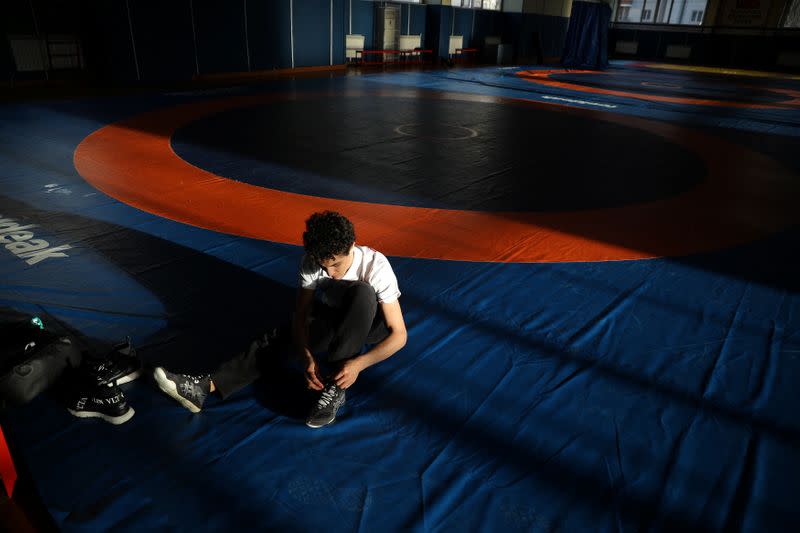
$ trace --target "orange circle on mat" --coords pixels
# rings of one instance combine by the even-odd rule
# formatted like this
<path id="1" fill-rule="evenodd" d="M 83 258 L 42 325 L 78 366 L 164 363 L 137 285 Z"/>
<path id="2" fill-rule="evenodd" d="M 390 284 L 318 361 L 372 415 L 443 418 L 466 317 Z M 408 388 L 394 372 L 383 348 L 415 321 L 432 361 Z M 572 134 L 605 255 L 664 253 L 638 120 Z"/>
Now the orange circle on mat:
<path id="1" fill-rule="evenodd" d="M 360 241 L 393 256 L 491 262 L 556 262 L 626 260 L 682 255 L 723 248 L 759 238 L 797 221 L 791 200 L 789 172 L 774 160 L 742 147 L 679 125 L 579 109 L 562 105 L 477 95 L 384 89 L 379 91 L 312 94 L 266 94 L 191 103 L 149 112 L 103 127 L 86 137 L 74 151 L 74 164 L 80 175 L 97 189 L 135 208 L 186 224 L 245 237 L 299 245 L 306 218 L 313 212 L 327 209 L 339 211 L 353 220 Z M 332 98 L 378 97 L 442 98 L 481 103 L 502 103 L 578 114 L 647 131 L 700 154 L 707 166 L 708 178 L 693 189 L 674 197 L 617 208 L 556 212 L 485 212 L 402 206 L 318 197 L 260 187 L 224 178 L 193 166 L 176 155 L 170 144 L 171 135 L 181 126 L 213 113 L 285 99 Z M 532 157 L 531 172 L 537 171 Z M 646 168 L 640 178 L 647 179 Z"/>
<path id="2" fill-rule="evenodd" d="M 562 70 L 545 69 L 541 70 L 525 70 L 516 72 L 516 75 L 528 81 L 541 85 L 585 93 L 607 95 L 641 100 L 684 105 L 692 105 L 752 109 L 796 109 L 800 104 L 800 91 L 783 88 L 769 88 L 770 91 L 786 95 L 790 98 L 784 102 L 770 103 L 758 103 L 709 99 L 659 95 L 586 86 L 574 83 L 552 79 L 552 75 L 559 74 L 590 74 L 595 75 L 612 74 L 606 71 L 580 70 Z"/>

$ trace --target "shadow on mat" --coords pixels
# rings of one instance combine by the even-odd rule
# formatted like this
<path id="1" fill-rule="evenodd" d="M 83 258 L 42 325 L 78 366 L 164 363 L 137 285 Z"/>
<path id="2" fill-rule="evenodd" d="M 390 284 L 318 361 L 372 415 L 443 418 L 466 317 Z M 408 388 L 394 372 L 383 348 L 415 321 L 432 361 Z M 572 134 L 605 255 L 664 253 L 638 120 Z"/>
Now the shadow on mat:
<path id="1" fill-rule="evenodd" d="M 46 267 L 52 270 L 26 270 L 19 276 L 34 284 L 35 291 L 23 286 L 17 288 L 9 305 L 30 309 L 39 306 L 77 330 L 88 323 L 98 329 L 108 329 L 110 339 L 131 333 L 144 363 L 153 366 L 162 365 L 181 372 L 207 372 L 243 348 L 249 340 L 289 318 L 294 300 L 294 288 L 213 256 L 137 230 L 76 215 L 41 210 L 19 201 L 0 196 L 3 215 L 25 223 L 37 224 L 39 231 L 57 236 L 58 243 L 71 243 L 74 256 L 50 265 L 44 262 L 34 267 Z M 299 263 L 299 253 L 290 247 L 220 235 L 219 244 L 210 248 L 248 246 L 247 253 L 267 261 L 275 260 L 277 255 L 298 254 L 289 261 L 295 265 Z M 160 316 L 141 315 L 143 291 L 131 295 L 113 286 L 103 286 L 109 279 L 125 281 L 127 287 L 134 283 L 155 297 L 163 310 Z M 138 337 L 134 334 L 143 321 L 164 322 L 165 326 L 147 338 Z M 110 343 L 96 339 L 84 339 L 92 349 L 105 350 Z M 105 277 L 101 278 L 91 268 L 101 269 Z"/>

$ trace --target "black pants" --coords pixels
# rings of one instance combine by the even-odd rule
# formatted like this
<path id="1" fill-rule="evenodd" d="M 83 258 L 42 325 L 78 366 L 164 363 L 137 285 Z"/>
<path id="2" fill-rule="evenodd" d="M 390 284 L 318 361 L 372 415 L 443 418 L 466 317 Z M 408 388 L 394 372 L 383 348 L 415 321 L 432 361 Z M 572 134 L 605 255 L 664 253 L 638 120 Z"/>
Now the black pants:
<path id="1" fill-rule="evenodd" d="M 383 314 L 377 303 L 377 298 L 373 288 L 365 282 L 349 282 L 342 299 L 342 306 L 333 308 L 316 301 L 313 305 L 309 327 L 309 347 L 316 358 L 323 353 L 327 354 L 326 361 L 336 363 L 359 355 L 364 345 L 378 343 L 387 337 L 389 333 Z M 275 338 L 265 335 L 253 341 L 247 349 L 221 365 L 212 375 L 212 380 L 223 399 L 259 378 L 271 358 L 278 357 L 281 351 L 285 352 L 292 349 L 290 328 L 286 328 Z"/>

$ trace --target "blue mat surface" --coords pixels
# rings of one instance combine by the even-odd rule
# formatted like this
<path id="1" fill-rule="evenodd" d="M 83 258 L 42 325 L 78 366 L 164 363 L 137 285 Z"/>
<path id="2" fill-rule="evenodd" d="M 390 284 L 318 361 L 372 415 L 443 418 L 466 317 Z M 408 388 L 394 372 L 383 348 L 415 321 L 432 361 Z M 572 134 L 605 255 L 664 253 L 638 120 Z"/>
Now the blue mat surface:
<path id="1" fill-rule="evenodd" d="M 65 531 L 193 531 L 260 530 L 593 531 L 690 530 L 796 531 L 800 525 L 796 496 L 800 488 L 800 299 L 800 230 L 790 227 L 767 238 L 727 250 L 685 257 L 616 262 L 507 264 L 390 257 L 399 280 L 410 342 L 399 354 L 362 373 L 335 425 L 315 432 L 302 423 L 308 401 L 300 375 L 282 367 L 224 402 L 213 397 L 200 415 L 191 415 L 144 379 L 123 386 L 136 415 L 123 426 L 74 419 L 50 394 L 2 415 L 3 428 L 57 525 Z M 95 190 L 77 174 L 71 157 L 80 140 L 103 125 L 150 110 L 186 102 L 256 92 L 391 85 L 522 98 L 577 95 L 560 91 L 531 94 L 529 84 L 501 68 L 422 73 L 394 73 L 215 90 L 66 102 L 41 102 L 0 107 L 0 217 L 35 225 L 36 235 L 67 253 L 32 265 L 0 248 L 0 305 L 51 313 L 102 347 L 131 334 L 146 364 L 206 371 L 244 346 L 257 332 L 288 318 L 302 249 L 296 246 L 247 239 L 188 226 L 134 209 Z M 797 174 L 797 111 L 707 110 L 592 97 L 618 107 L 601 112 L 619 112 L 701 128 L 779 160 Z M 231 159 L 236 178 L 247 173 L 248 161 Z M 614 138 L 598 139 L 613 153 Z"/>

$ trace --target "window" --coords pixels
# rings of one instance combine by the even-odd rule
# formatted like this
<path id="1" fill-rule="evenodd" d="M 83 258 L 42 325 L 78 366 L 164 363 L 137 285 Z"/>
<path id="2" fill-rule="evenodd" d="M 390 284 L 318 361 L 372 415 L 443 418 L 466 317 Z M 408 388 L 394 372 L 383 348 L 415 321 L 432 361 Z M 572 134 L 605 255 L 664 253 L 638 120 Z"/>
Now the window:
<path id="1" fill-rule="evenodd" d="M 457 7 L 493 10 L 500 11 L 502 0 L 451 0 L 451 5 Z"/>
<path id="2" fill-rule="evenodd" d="M 786 10 L 786 14 L 784 18 L 782 26 L 786 28 L 800 28 L 800 0 L 793 0 Z"/>
<path id="3" fill-rule="evenodd" d="M 617 20 L 620 22 L 634 22 L 630 18 L 630 12 L 631 8 L 629 4 L 628 6 L 620 6 L 618 9 L 618 15 Z"/>
<path id="4" fill-rule="evenodd" d="M 620 0 L 616 15 L 616 22 L 637 23 L 648 23 L 682 25 L 698 25 L 702 24 L 706 6 L 708 0 Z M 794 0 L 795 4 L 800 4 L 800 0 Z"/>
<path id="5" fill-rule="evenodd" d="M 617 12 L 617 22 L 623 22 L 636 23 L 641 22 L 642 10 L 645 4 L 645 0 L 620 0 L 619 6 Z"/>

